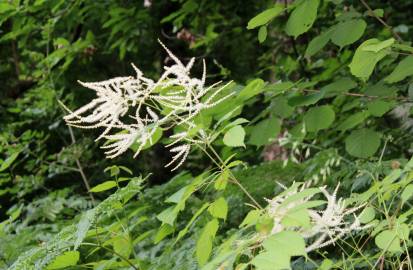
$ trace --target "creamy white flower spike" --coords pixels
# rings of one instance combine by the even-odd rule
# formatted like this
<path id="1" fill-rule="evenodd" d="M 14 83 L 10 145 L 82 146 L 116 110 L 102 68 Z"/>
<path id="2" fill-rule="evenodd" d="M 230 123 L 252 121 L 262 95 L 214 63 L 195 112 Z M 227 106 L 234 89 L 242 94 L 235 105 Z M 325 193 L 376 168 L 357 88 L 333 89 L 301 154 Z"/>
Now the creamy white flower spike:
<path id="1" fill-rule="evenodd" d="M 104 139 L 108 140 L 107 144 L 101 147 L 106 150 L 107 158 L 114 158 L 126 152 L 133 144 L 138 143 L 139 147 L 134 156 L 135 158 L 147 144 L 152 142 L 152 138 L 158 129 L 165 130 L 177 127 L 184 131 L 169 136 L 172 142 L 168 145 L 173 156 L 172 161 L 165 166 L 175 165 L 172 170 L 176 169 L 184 163 L 190 151 L 193 144 L 203 142 L 195 138 L 186 131 L 196 126 L 193 119 L 204 110 L 215 106 L 230 97 L 233 93 L 228 94 L 218 98 L 217 96 L 225 89 L 228 84 L 220 86 L 220 81 L 208 87 L 205 86 L 206 76 L 206 66 L 203 60 L 203 76 L 199 79 L 190 76 L 190 71 L 196 59 L 192 58 L 185 66 L 160 40 L 159 42 L 174 62 L 171 66 L 165 66 L 164 71 L 157 81 L 144 77 L 143 73 L 133 63 L 132 66 L 136 73 L 136 77 L 119 77 L 99 82 L 86 83 L 78 82 L 84 86 L 96 92 L 96 98 L 87 104 L 74 111 L 67 109 L 69 113 L 64 119 L 68 125 L 87 129 L 102 128 L 103 132 L 96 140 Z M 199 130 L 199 138 L 204 138 L 204 130 Z"/>
<path id="2" fill-rule="evenodd" d="M 268 206 L 266 210 L 269 216 L 273 219 L 274 225 L 270 235 L 275 234 L 284 230 L 294 230 L 299 232 L 308 243 L 306 250 L 308 252 L 321 248 L 334 243 L 347 233 L 365 229 L 370 225 L 362 226 L 358 218 L 354 213 L 364 207 L 364 205 L 352 208 L 347 208 L 345 201 L 341 198 L 337 200 L 338 185 L 335 190 L 331 195 L 324 187 L 318 188 L 307 188 L 311 183 L 299 184 L 295 183 L 292 188 L 288 188 L 282 187 L 287 190 L 267 202 Z M 298 209 L 306 209 L 310 220 L 309 226 L 286 227 L 282 224 L 283 219 Z M 323 210 L 318 210 L 312 209 L 311 204 L 313 196 L 318 193 L 322 193 L 326 199 L 326 205 Z"/>

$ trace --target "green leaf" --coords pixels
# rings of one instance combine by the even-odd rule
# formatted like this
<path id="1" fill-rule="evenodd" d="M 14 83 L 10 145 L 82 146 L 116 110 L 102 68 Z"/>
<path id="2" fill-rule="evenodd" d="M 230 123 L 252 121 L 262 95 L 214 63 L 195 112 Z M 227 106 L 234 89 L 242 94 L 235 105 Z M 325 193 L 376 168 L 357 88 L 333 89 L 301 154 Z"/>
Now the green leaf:
<path id="1" fill-rule="evenodd" d="M 375 211 L 373 207 L 365 207 L 361 213 L 360 212 L 359 218 L 360 222 L 364 224 L 366 224 L 372 221 L 375 217 Z"/>
<path id="2" fill-rule="evenodd" d="M 79 260 L 80 255 L 78 251 L 69 251 L 65 252 L 61 255 L 55 258 L 53 262 L 47 266 L 47 270 L 60 269 L 65 268 L 71 266 L 75 266 Z"/>
<path id="3" fill-rule="evenodd" d="M 212 216 L 216 218 L 220 218 L 225 220 L 227 216 L 228 210 L 228 205 L 224 197 L 221 197 L 215 201 L 208 207 L 208 211 Z"/>
<path id="4" fill-rule="evenodd" d="M 307 57 L 311 57 L 312 56 L 318 52 L 327 44 L 330 39 L 333 32 L 333 29 L 330 29 L 311 40 L 305 52 L 305 56 Z"/>
<path id="5" fill-rule="evenodd" d="M 163 224 L 162 224 L 155 236 L 154 239 L 154 243 L 156 244 L 158 243 L 166 237 L 171 234 L 175 231 L 175 228 L 172 226 L 166 223 L 165 223 Z"/>
<path id="6" fill-rule="evenodd" d="M 253 259 L 251 262 L 256 268 L 258 270 L 281 270 L 290 269 L 290 257 L 281 252 L 282 253 L 276 253 L 264 251 L 259 254 L 255 257 Z"/>
<path id="7" fill-rule="evenodd" d="M 355 88 L 357 85 L 357 83 L 351 79 L 346 77 L 337 80 L 321 88 L 320 91 L 323 92 L 325 98 L 335 96 L 335 95 L 344 93 L 351 89 Z"/>
<path id="8" fill-rule="evenodd" d="M 381 249 L 385 251 L 394 252 L 401 252 L 402 250 L 401 246 L 400 245 L 400 240 L 398 236 L 396 231 L 392 230 L 385 230 L 378 234 L 375 238 L 375 242 L 377 246 Z"/>
<path id="9" fill-rule="evenodd" d="M 282 6 L 283 5 L 277 5 L 273 8 L 271 8 L 264 11 L 260 13 L 251 19 L 248 23 L 247 29 L 253 29 L 257 27 L 261 26 L 268 23 L 271 20 L 280 14 L 284 9 Z"/>
<path id="10" fill-rule="evenodd" d="M 377 117 L 381 117 L 382 116 L 391 109 L 391 104 L 388 102 L 381 100 L 375 100 L 367 104 L 368 112 L 369 114 Z"/>
<path id="11" fill-rule="evenodd" d="M 308 31 L 311 27 L 316 19 L 317 15 L 317 11 L 319 3 L 319 0 L 302 0 L 298 5 L 293 11 L 290 16 L 286 24 L 286 33 L 291 36 L 295 38 L 304 33 Z"/>
<path id="12" fill-rule="evenodd" d="M 372 130 L 365 128 L 358 130 L 354 131 L 346 138 L 345 143 L 345 147 L 347 152 L 351 155 L 360 158 L 366 158 L 370 157 L 375 154 L 378 149 L 380 145 L 380 134 Z"/>
<path id="13" fill-rule="evenodd" d="M 115 181 L 109 180 L 111 181 L 106 181 L 94 187 L 89 191 L 91 192 L 100 192 L 105 191 L 117 186 Z"/>
<path id="14" fill-rule="evenodd" d="M 333 110 L 331 106 L 327 105 L 323 105 L 325 106 L 314 107 L 309 110 L 304 116 L 304 121 L 307 131 L 312 132 L 316 132 L 327 128 L 334 122 L 335 116 L 334 110 Z"/>
<path id="15" fill-rule="evenodd" d="M 197 242 L 196 247 L 196 255 L 199 265 L 202 266 L 207 262 L 211 254 L 212 250 L 212 243 L 215 237 L 219 224 L 217 219 L 214 219 L 207 223 L 202 232 L 200 237 Z"/>
<path id="16" fill-rule="evenodd" d="M 347 117 L 346 118 L 337 128 L 339 130 L 344 131 L 350 129 L 351 129 L 364 122 L 364 121 L 369 115 L 366 111 L 362 111 L 357 113 L 356 113 Z"/>
<path id="17" fill-rule="evenodd" d="M 0 168 L 0 172 L 4 171 L 5 170 L 10 167 L 11 164 L 15 161 L 18 156 L 20 152 L 21 151 L 17 151 L 17 152 L 12 153 L 7 159 L 1 162 Z"/>
<path id="18" fill-rule="evenodd" d="M 261 26 L 259 29 L 258 33 L 258 37 L 259 43 L 263 43 L 266 40 L 267 36 L 267 27 L 265 26 Z"/>
<path id="19" fill-rule="evenodd" d="M 384 80 L 388 83 L 395 83 L 403 80 L 407 77 L 413 75 L 413 56 L 409 55 L 411 56 L 408 56 L 398 63 L 398 64 L 391 74 L 387 76 Z"/>
<path id="20" fill-rule="evenodd" d="M 355 76 L 360 78 L 365 81 L 369 78 L 372 73 L 374 69 L 376 64 L 390 52 L 384 49 L 380 50 L 377 52 L 363 50 L 367 47 L 373 45 L 377 45 L 381 43 L 379 39 L 369 39 L 362 43 L 357 49 L 349 66 L 351 73 Z"/>
<path id="21" fill-rule="evenodd" d="M 348 20 L 340 23 L 334 27 L 334 30 L 331 36 L 331 41 L 335 44 L 342 48 L 355 42 L 361 38 L 365 30 L 367 25 L 364 20 L 360 19 L 355 19 L 357 20 Z"/>
<path id="22" fill-rule="evenodd" d="M 175 207 L 173 206 L 170 207 L 164 210 L 159 214 L 157 215 L 157 219 L 161 221 L 163 223 L 173 226 L 173 225 L 178 213 L 178 211 L 175 211 Z"/>
<path id="23" fill-rule="evenodd" d="M 290 256 L 300 256 L 306 254 L 305 249 L 305 242 L 302 236 L 298 232 L 290 231 L 282 231 L 271 236 L 266 239 L 263 243 L 264 248 L 268 251 L 275 253 L 282 252 Z"/>
<path id="24" fill-rule="evenodd" d="M 308 227 L 310 224 L 310 217 L 307 209 L 300 209 L 296 211 L 289 211 L 284 217 L 281 221 L 281 224 L 286 227 Z"/>
<path id="25" fill-rule="evenodd" d="M 240 228 L 242 227 L 246 227 L 251 225 L 255 225 L 257 223 L 260 216 L 260 211 L 258 210 L 251 210 L 247 215 L 239 226 Z"/>
<path id="26" fill-rule="evenodd" d="M 256 95 L 257 95 L 263 91 L 265 84 L 265 82 L 261 79 L 255 79 L 251 81 L 240 91 L 240 92 L 237 97 L 238 99 L 242 100 L 246 100 Z"/>
<path id="27" fill-rule="evenodd" d="M 321 99 L 323 98 L 323 93 L 321 92 L 316 92 L 318 93 L 314 93 L 305 95 L 300 95 L 289 98 L 288 103 L 288 105 L 293 106 L 305 106 L 312 105 L 316 103 Z"/>
<path id="28" fill-rule="evenodd" d="M 245 147 L 244 141 L 245 137 L 245 131 L 242 126 L 238 125 L 237 125 L 228 130 L 225 134 L 223 140 L 224 144 L 230 147 L 237 147 L 241 146 Z"/>
<path id="29" fill-rule="evenodd" d="M 266 145 L 272 141 L 272 140 L 276 139 L 281 129 L 281 122 L 279 119 L 275 118 L 270 118 L 260 122 L 252 128 L 251 135 L 249 142 L 250 144 L 258 146 Z"/>
<path id="30" fill-rule="evenodd" d="M 130 258 L 129 257 L 132 251 L 132 244 L 129 235 L 125 234 L 126 235 L 121 235 L 114 237 L 113 242 L 113 247 L 114 251 L 126 258 Z"/>
<path id="31" fill-rule="evenodd" d="M 410 184 L 406 186 L 403 191 L 401 195 L 402 204 L 403 204 L 409 200 L 413 195 L 413 184 Z"/>
<path id="32" fill-rule="evenodd" d="M 332 261 L 329 259 L 324 259 L 322 263 L 317 270 L 327 270 L 331 269 L 334 265 L 333 261 Z"/>
<path id="33" fill-rule="evenodd" d="M 394 38 L 391 38 L 384 41 L 374 44 L 365 46 L 363 49 L 365 51 L 369 51 L 377 53 L 378 52 L 384 49 L 388 48 L 392 45 L 393 45 L 395 41 Z"/>

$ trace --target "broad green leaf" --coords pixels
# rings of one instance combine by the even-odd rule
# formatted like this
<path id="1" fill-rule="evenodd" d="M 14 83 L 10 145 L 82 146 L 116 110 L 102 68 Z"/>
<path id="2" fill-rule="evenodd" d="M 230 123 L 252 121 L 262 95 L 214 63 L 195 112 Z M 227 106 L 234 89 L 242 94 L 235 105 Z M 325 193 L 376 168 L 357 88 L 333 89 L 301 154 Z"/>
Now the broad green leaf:
<path id="1" fill-rule="evenodd" d="M 157 219 L 161 221 L 163 223 L 169 224 L 169 225 L 173 226 L 173 225 L 178 213 L 178 211 L 175 211 L 175 207 L 173 206 L 170 207 L 164 210 L 159 214 L 157 215 Z"/>
<path id="2" fill-rule="evenodd" d="M 340 94 L 344 93 L 356 87 L 357 83 L 351 79 L 347 77 L 345 77 L 337 80 L 321 88 L 320 91 L 323 92 L 325 98 L 331 97 Z"/>
<path id="3" fill-rule="evenodd" d="M 283 92 L 290 89 L 296 85 L 292 82 L 290 81 L 286 81 L 284 82 L 279 82 L 272 84 L 266 86 L 265 89 L 266 90 L 277 93 L 279 92 Z"/>
<path id="4" fill-rule="evenodd" d="M 395 83 L 403 80 L 407 77 L 413 75 L 413 56 L 409 55 L 411 56 L 408 56 L 398 63 L 398 64 L 391 74 L 387 76 L 384 80 L 388 83 Z"/>
<path id="5" fill-rule="evenodd" d="M 347 152 L 351 155 L 360 158 L 366 158 L 370 157 L 375 154 L 378 149 L 380 145 L 380 134 L 370 129 L 365 128 L 353 131 L 345 140 L 345 147 Z"/>
<path id="6" fill-rule="evenodd" d="M 378 52 L 384 49 L 388 48 L 394 44 L 395 40 L 394 38 L 391 38 L 384 41 L 374 44 L 365 46 L 363 49 L 365 51 L 369 51 L 377 53 Z"/>
<path id="7" fill-rule="evenodd" d="M 10 167 L 11 164 L 15 161 L 18 156 L 20 152 L 21 151 L 16 151 L 18 152 L 15 152 L 9 156 L 6 160 L 2 161 L 0 167 L 0 172 L 4 171 L 5 170 Z"/>
<path id="8" fill-rule="evenodd" d="M 361 223 L 366 224 L 374 220 L 375 216 L 375 211 L 373 207 L 367 207 L 363 209 L 363 210 L 358 217 Z"/>
<path id="9" fill-rule="evenodd" d="M 116 182 L 111 180 L 110 181 L 106 181 L 94 187 L 89 191 L 91 192 L 100 192 L 105 191 L 117 186 Z"/>
<path id="10" fill-rule="evenodd" d="M 403 204 L 410 199 L 413 195 L 413 184 L 410 184 L 406 186 L 403 191 L 401 195 L 402 202 Z"/>
<path id="11" fill-rule="evenodd" d="M 15 6 L 9 3 L 6 2 L 8 1 L 3 1 L 5 2 L 0 3 L 0 14 L 3 13 L 13 10 L 17 9 L 16 8 Z"/>
<path id="12" fill-rule="evenodd" d="M 79 260 L 80 255 L 78 251 L 69 251 L 65 252 L 61 255 L 55 258 L 53 262 L 47 266 L 47 270 L 61 269 L 64 268 L 71 266 L 75 266 Z"/>
<path id="13" fill-rule="evenodd" d="M 369 78 L 372 73 L 374 69 L 376 64 L 389 53 L 389 50 L 383 49 L 377 52 L 363 50 L 367 47 L 372 45 L 376 45 L 380 44 L 380 40 L 376 39 L 369 39 L 362 43 L 357 49 L 349 66 L 351 73 L 355 76 L 360 78 L 365 81 Z"/>
<path id="14" fill-rule="evenodd" d="M 259 43 L 263 43 L 266 40 L 267 36 L 267 28 L 266 26 L 262 26 L 259 28 L 258 35 L 258 39 Z"/>
<path id="15" fill-rule="evenodd" d="M 334 27 L 334 30 L 331 36 L 331 41 L 335 44 L 342 48 L 355 42 L 361 38 L 365 30 L 367 25 L 364 20 L 360 19 L 355 19 L 357 20 L 348 20 L 340 23 Z"/>
<path id="16" fill-rule="evenodd" d="M 386 230 L 384 231 L 383 231 L 377 235 L 376 234 L 375 241 L 376 245 L 381 249 L 385 251 L 394 252 L 401 252 L 402 250 L 401 246 L 400 245 L 400 240 L 398 236 L 396 231 L 392 230 Z"/>
<path id="17" fill-rule="evenodd" d="M 212 250 L 212 243 L 215 237 L 219 224 L 217 219 L 213 219 L 207 223 L 202 232 L 200 237 L 197 242 L 196 247 L 196 254 L 197 260 L 200 266 L 203 266 L 208 260 L 211 254 Z"/>
<path id="18" fill-rule="evenodd" d="M 238 125 L 237 125 L 228 130 L 225 134 L 223 140 L 224 144 L 231 147 L 237 147 L 241 146 L 245 147 L 244 141 L 245 137 L 245 131 L 242 126 Z"/>
<path id="19" fill-rule="evenodd" d="M 142 148 L 142 150 L 145 150 L 153 146 L 154 145 L 162 138 L 163 132 L 161 128 L 157 128 L 153 134 L 151 138 Z M 137 151 L 140 145 L 140 144 L 136 142 L 130 146 L 130 150 L 131 149 L 135 152 Z"/>
<path id="20" fill-rule="evenodd" d="M 213 217 L 223 219 L 225 220 L 227 216 L 228 210 L 228 205 L 224 197 L 221 197 L 215 201 L 208 207 L 208 211 Z"/>
<path id="21" fill-rule="evenodd" d="M 114 237 L 113 242 L 113 247 L 114 251 L 126 258 L 130 258 L 129 257 L 132 251 L 132 245 L 131 240 L 128 234 L 124 234 L 126 235 L 121 235 Z"/>
<path id="22" fill-rule="evenodd" d="M 259 254 L 253 258 L 254 259 L 250 262 L 257 268 L 254 269 L 261 270 L 281 270 L 290 269 L 290 256 L 287 255 L 282 252 L 277 253 L 265 251 Z"/>
<path id="23" fill-rule="evenodd" d="M 240 227 L 244 227 L 252 225 L 255 225 L 257 223 L 260 216 L 260 211 L 258 210 L 251 210 L 247 215 L 239 226 Z"/>
<path id="24" fill-rule="evenodd" d="M 391 109 L 391 105 L 389 102 L 381 100 L 375 100 L 367 104 L 368 112 L 369 114 L 377 117 L 381 117 L 382 116 Z"/>
<path id="25" fill-rule="evenodd" d="M 293 211 L 289 211 L 284 217 L 281 221 L 281 224 L 286 227 L 308 227 L 310 224 L 310 217 L 307 209 L 301 209 L 299 210 Z"/>
<path id="26" fill-rule="evenodd" d="M 334 122 L 335 116 L 334 110 L 328 105 L 322 105 L 324 106 L 315 107 L 311 108 L 304 116 L 304 121 L 306 128 L 306 130 L 312 132 L 316 132 L 327 128 Z"/>
<path id="27" fill-rule="evenodd" d="M 298 232 L 290 231 L 283 231 L 273 235 L 266 239 L 263 243 L 264 248 L 268 251 L 273 253 L 273 254 L 281 252 L 290 256 L 300 256 L 306 254 L 305 249 L 305 242 L 302 236 Z"/>
<path id="28" fill-rule="evenodd" d="M 251 135 L 249 142 L 249 143 L 253 145 L 260 146 L 266 145 L 272 141 L 272 140 L 276 139 L 281 129 L 281 122 L 279 119 L 275 118 L 270 118 L 260 122 L 252 128 Z"/>
<path id="29" fill-rule="evenodd" d="M 346 118 L 337 128 L 339 130 L 344 131 L 350 129 L 351 129 L 364 122 L 364 120 L 370 115 L 365 111 L 360 111 L 362 112 L 358 112 L 347 117 Z"/>
<path id="30" fill-rule="evenodd" d="M 323 93 L 321 92 L 316 92 L 318 93 L 313 93 L 305 95 L 300 95 L 289 98 L 288 103 L 288 105 L 296 107 L 297 106 L 305 106 L 312 105 L 316 103 L 321 99 L 323 98 Z"/>
<path id="31" fill-rule="evenodd" d="M 271 8 L 264 11 L 260 13 L 251 19 L 248 23 L 247 29 L 253 29 L 257 27 L 261 26 L 268 23 L 271 20 L 280 14 L 284 9 L 282 5 L 277 5 L 273 8 Z"/>
<path id="32" fill-rule="evenodd" d="M 334 265 L 333 261 L 332 261 L 329 259 L 324 259 L 322 263 L 317 270 L 327 270 L 331 269 Z"/>
<path id="33" fill-rule="evenodd" d="M 290 16 L 286 24 L 286 28 L 285 29 L 287 34 L 295 38 L 304 33 L 308 31 L 311 27 L 316 19 L 317 15 L 317 11 L 319 3 L 319 0 L 302 0 L 298 5 L 293 11 Z"/>
<path id="34" fill-rule="evenodd" d="M 265 84 L 265 82 L 261 79 L 255 79 L 251 81 L 240 91 L 240 92 L 237 97 L 238 99 L 242 100 L 246 100 L 256 95 L 257 95 L 263 91 Z"/>
<path id="35" fill-rule="evenodd" d="M 283 118 L 286 118 L 292 115 L 294 111 L 294 107 L 293 107 L 288 104 L 288 100 L 283 96 L 279 96 L 281 97 L 276 97 L 276 98 L 272 100 L 271 107 L 271 113 Z"/>
<path id="36" fill-rule="evenodd" d="M 318 52 L 327 44 L 331 37 L 333 30 L 334 29 L 330 29 L 311 40 L 305 52 L 305 56 L 307 57 L 311 57 L 312 56 Z"/>

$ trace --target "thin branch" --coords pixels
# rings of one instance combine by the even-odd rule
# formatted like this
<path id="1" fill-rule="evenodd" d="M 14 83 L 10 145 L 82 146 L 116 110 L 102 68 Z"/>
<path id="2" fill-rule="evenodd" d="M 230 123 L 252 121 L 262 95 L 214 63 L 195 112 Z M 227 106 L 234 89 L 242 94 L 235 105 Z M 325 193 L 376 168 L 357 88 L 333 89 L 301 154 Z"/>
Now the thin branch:
<path id="1" fill-rule="evenodd" d="M 370 15 L 376 18 L 381 24 L 387 28 L 398 41 L 403 41 L 401 37 L 398 34 L 398 33 L 393 30 L 391 26 L 386 23 L 385 21 L 375 14 L 371 7 L 364 1 L 366 0 L 360 0 L 361 2 L 368 11 Z"/>
<path id="2" fill-rule="evenodd" d="M 75 160 L 80 174 L 86 188 L 89 195 L 91 199 L 93 204 L 95 204 L 94 196 L 93 195 L 90 191 L 90 186 L 87 178 L 84 172 L 81 164 L 78 158 L 76 156 Z M 71 126 L 68 125 L 68 127 L 72 143 L 73 144 L 77 143 L 72 129 Z"/>
<path id="3" fill-rule="evenodd" d="M 381 98 L 386 99 L 398 100 L 403 101 L 410 101 L 410 99 L 409 98 L 401 97 L 388 97 L 374 96 L 357 93 L 348 92 L 346 93 L 337 93 L 340 95 L 352 96 L 357 97 L 363 97 L 373 99 Z M 322 91 L 318 90 L 302 89 L 301 90 L 301 91 L 308 92 L 316 93 L 320 93 Z"/>

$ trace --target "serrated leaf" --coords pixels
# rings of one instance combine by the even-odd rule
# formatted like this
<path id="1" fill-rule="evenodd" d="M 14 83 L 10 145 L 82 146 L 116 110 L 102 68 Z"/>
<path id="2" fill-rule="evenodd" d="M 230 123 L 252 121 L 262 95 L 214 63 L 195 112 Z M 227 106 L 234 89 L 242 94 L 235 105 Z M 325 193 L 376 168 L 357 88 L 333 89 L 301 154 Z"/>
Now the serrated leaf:
<path id="1" fill-rule="evenodd" d="M 266 239 L 263 243 L 264 248 L 268 251 L 273 253 L 273 254 L 281 252 L 289 256 L 298 256 L 306 254 L 305 249 L 305 242 L 302 236 L 298 232 L 290 231 L 282 231 L 271 236 Z"/>
<path id="2" fill-rule="evenodd" d="M 224 144 L 230 147 L 238 147 L 242 146 L 245 147 L 244 141 L 245 137 L 245 131 L 242 126 L 238 125 L 237 125 L 228 130 L 225 134 L 223 140 Z"/>
<path id="3" fill-rule="evenodd" d="M 374 44 L 368 45 L 363 48 L 364 51 L 369 51 L 377 53 L 378 52 L 384 49 L 388 48 L 392 45 L 394 44 L 395 40 L 394 38 L 390 38 L 390 39 L 385 40 Z"/>
<path id="4" fill-rule="evenodd" d="M 413 75 L 413 56 L 408 56 L 401 61 L 400 61 L 396 67 L 391 74 L 387 76 L 384 80 L 388 83 L 395 83 L 403 80 L 407 77 Z"/>
<path id="5" fill-rule="evenodd" d="M 350 129 L 351 129 L 364 122 L 364 121 L 369 115 L 367 112 L 363 111 L 356 113 L 347 117 L 337 128 L 339 130 L 344 131 Z"/>
<path id="6" fill-rule="evenodd" d="M 347 152 L 351 155 L 360 158 L 366 158 L 370 157 L 375 154 L 378 149 L 380 145 L 380 134 L 372 130 L 365 128 L 353 131 L 345 140 L 345 147 Z"/>
<path id="7" fill-rule="evenodd" d="M 325 98 L 331 97 L 340 94 L 344 93 L 356 87 L 357 83 L 353 80 L 349 78 L 345 77 L 337 80 L 321 88 L 320 91 L 323 92 Z"/>
<path id="8" fill-rule="evenodd" d="M 246 100 L 260 93 L 264 90 L 265 82 L 261 79 L 255 79 L 251 81 L 240 91 L 240 92 L 237 97 L 238 99 L 242 100 Z"/>
<path id="9" fill-rule="evenodd" d="M 288 211 L 281 221 L 281 224 L 285 227 L 308 227 L 310 224 L 310 217 L 307 209 L 300 209 L 298 210 Z"/>
<path id="10" fill-rule="evenodd" d="M 288 105 L 296 107 L 297 106 L 305 106 L 312 105 L 316 103 L 321 99 L 323 98 L 323 93 L 321 92 L 316 92 L 318 93 L 313 93 L 305 95 L 300 95 L 289 98 L 288 103 Z"/>
<path id="11" fill-rule="evenodd" d="M 355 42 L 361 38 L 365 30 L 367 25 L 364 20 L 360 19 L 356 19 L 358 20 L 348 20 L 340 23 L 334 27 L 334 30 L 331 36 L 331 41 L 335 44 L 342 48 Z"/>
<path id="12" fill-rule="evenodd" d="M 20 152 L 20 151 L 16 152 L 15 152 L 10 155 L 7 159 L 1 162 L 0 168 L 0 172 L 4 171 L 5 170 L 10 167 L 11 164 L 15 161 L 18 156 Z"/>
<path id="13" fill-rule="evenodd" d="M 253 145 L 260 146 L 266 145 L 272 141 L 273 140 L 277 138 L 281 129 L 281 122 L 279 119 L 275 118 L 270 118 L 260 122 L 252 128 L 251 135 L 249 142 L 249 143 Z"/>
<path id="14" fill-rule="evenodd" d="M 286 33 L 291 36 L 295 38 L 304 33 L 308 31 L 311 27 L 316 19 L 317 15 L 317 11 L 319 3 L 319 0 L 305 0 L 301 1 L 291 14 L 286 24 Z"/>
<path id="15" fill-rule="evenodd" d="M 307 131 L 314 132 L 328 128 L 334 121 L 335 117 L 335 115 L 334 111 L 331 106 L 327 105 L 323 105 L 325 106 L 314 107 L 309 110 L 304 116 L 304 121 Z"/>
<path id="16" fill-rule="evenodd" d="M 258 222 L 260 215 L 260 211 L 258 210 L 251 210 L 247 215 L 239 226 L 240 227 L 244 227 L 252 225 L 254 225 Z"/>
<path id="17" fill-rule="evenodd" d="M 247 29 L 253 29 L 257 27 L 261 26 L 268 23 L 271 20 L 280 14 L 284 9 L 282 5 L 277 5 L 273 8 L 271 8 L 264 11 L 260 13 L 254 17 L 248 22 Z"/>
<path id="18" fill-rule="evenodd" d="M 95 192 L 93 193 L 105 191 L 113 188 L 117 186 L 116 182 L 111 180 L 107 181 L 106 181 L 94 187 L 90 190 L 90 192 Z"/>

